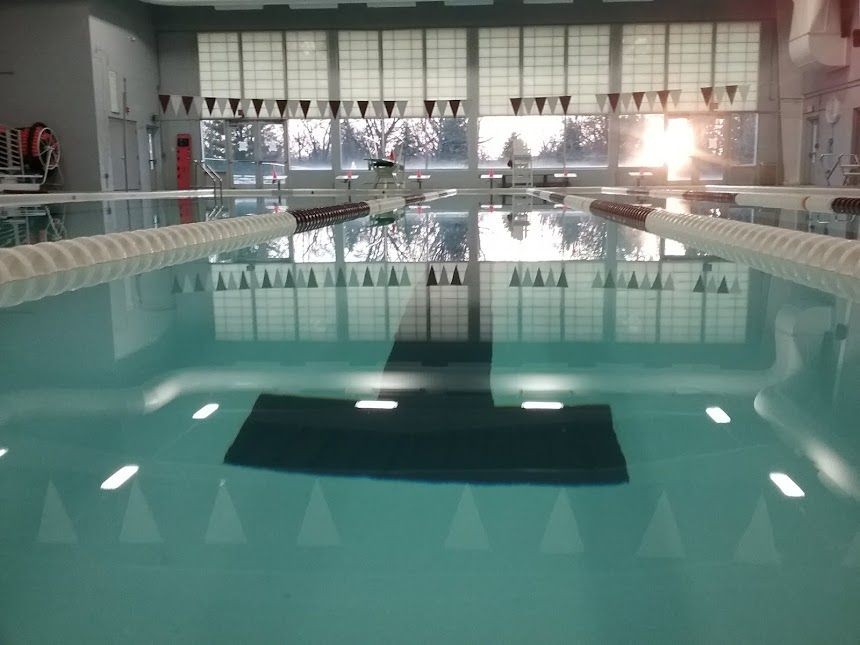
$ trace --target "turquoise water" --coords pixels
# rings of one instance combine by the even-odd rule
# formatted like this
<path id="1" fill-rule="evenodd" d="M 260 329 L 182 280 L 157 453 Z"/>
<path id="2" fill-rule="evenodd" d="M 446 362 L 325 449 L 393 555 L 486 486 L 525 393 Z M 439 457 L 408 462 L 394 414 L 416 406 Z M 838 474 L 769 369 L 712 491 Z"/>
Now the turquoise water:
<path id="1" fill-rule="evenodd" d="M 355 222 L 0 310 L 0 603 L 0 640 L 4 643 L 182 642 L 423 643 L 660 643 L 675 642 L 856 643 L 860 634 L 860 437 L 860 338 L 858 305 L 599 218 L 536 204 L 524 215 L 486 197 L 458 197 L 408 211 L 388 227 Z M 182 210 L 173 202 L 67 206 L 65 228 L 70 236 L 177 222 Z M 393 472 L 440 450 L 452 460 L 463 451 L 444 433 L 473 426 L 501 433 L 473 455 L 474 470 L 450 472 L 443 457 L 431 471 Z M 723 209 L 719 215 L 843 236 L 857 227 L 838 218 L 769 210 Z M 374 470 L 365 463 L 376 419 L 422 438 Z M 335 426 L 363 439 L 329 441 L 303 456 L 295 442 L 273 452 L 257 431 L 325 436 Z M 515 459 L 531 448 L 536 425 L 567 431 L 571 454 L 539 454 L 527 469 Z M 118 468 L 134 463 L 140 470 L 114 491 L 99 487 Z M 224 462 L 239 434 L 250 438 L 242 466 Z M 399 401 L 397 410 L 355 410 L 354 400 Z M 251 199 L 235 206 L 239 213 L 262 212 L 278 201 Z M 556 457 L 571 464 L 540 484 L 533 480 Z M 789 498 L 770 478 L 784 474 L 804 495 Z M 560 402 L 563 410 L 522 410 L 523 401 Z M 583 417 L 584 406 L 611 413 L 610 425 Z M 284 409 L 261 409 L 260 394 L 275 395 Z M 208 419 L 191 418 L 209 402 L 220 406 Z M 204 218 L 212 204 L 193 202 L 193 218 Z M 290 199 L 291 208 L 336 201 Z M 510 459 L 507 470 L 489 461 L 501 451 Z"/>

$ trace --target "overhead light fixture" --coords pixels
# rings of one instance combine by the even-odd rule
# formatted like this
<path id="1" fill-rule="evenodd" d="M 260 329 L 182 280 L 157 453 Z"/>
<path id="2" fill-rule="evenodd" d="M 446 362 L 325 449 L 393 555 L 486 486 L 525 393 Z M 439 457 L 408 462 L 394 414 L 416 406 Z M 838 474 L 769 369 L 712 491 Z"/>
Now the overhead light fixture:
<path id="1" fill-rule="evenodd" d="M 8 453 L 8 449 L 6 448 L 0 448 L 0 457 L 2 457 Z"/>
<path id="2" fill-rule="evenodd" d="M 770 479 L 785 496 L 793 498 L 800 498 L 805 496 L 805 493 L 787 474 L 778 472 L 773 472 L 768 475 Z"/>
<path id="3" fill-rule="evenodd" d="M 521 404 L 521 408 L 528 410 L 558 410 L 564 407 L 563 403 L 550 401 L 526 401 Z"/>
<path id="4" fill-rule="evenodd" d="M 120 468 L 106 479 L 99 487 L 103 490 L 116 490 L 129 480 L 133 476 L 139 471 L 139 465 L 127 465 Z"/>
<path id="5" fill-rule="evenodd" d="M 389 400 L 360 400 L 355 403 L 355 408 L 360 409 L 385 410 L 391 410 L 398 407 L 398 402 Z"/>
<path id="6" fill-rule="evenodd" d="M 192 416 L 193 419 L 198 420 L 206 419 L 219 409 L 219 404 L 215 403 L 208 403 L 195 412 Z"/>
<path id="7" fill-rule="evenodd" d="M 706 414 L 710 417 L 712 421 L 719 424 L 723 424 L 730 423 L 731 419 L 729 415 L 721 408 L 716 406 L 706 408 Z"/>

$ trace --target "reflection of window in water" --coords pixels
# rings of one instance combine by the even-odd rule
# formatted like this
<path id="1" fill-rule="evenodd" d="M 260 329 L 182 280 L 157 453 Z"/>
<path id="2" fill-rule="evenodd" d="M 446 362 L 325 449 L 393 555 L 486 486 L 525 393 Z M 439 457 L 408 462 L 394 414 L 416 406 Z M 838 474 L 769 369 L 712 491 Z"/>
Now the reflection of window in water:
<path id="1" fill-rule="evenodd" d="M 399 261 L 408 262 L 439 261 L 465 261 L 469 259 L 468 242 L 468 213 L 436 211 L 424 214 L 407 211 L 406 215 L 398 219 L 393 226 L 367 226 L 366 222 L 352 221 L 344 224 L 345 257 L 347 262 L 366 261 Z"/>

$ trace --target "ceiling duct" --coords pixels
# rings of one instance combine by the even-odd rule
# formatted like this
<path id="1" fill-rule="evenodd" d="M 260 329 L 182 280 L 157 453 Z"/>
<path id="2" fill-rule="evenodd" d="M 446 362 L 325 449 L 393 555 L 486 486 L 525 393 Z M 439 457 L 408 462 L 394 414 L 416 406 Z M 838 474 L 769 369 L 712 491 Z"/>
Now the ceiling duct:
<path id="1" fill-rule="evenodd" d="M 843 67 L 848 64 L 848 39 L 842 36 L 842 13 L 849 10 L 848 3 L 837 0 L 794 0 L 794 8 L 789 39 L 789 52 L 792 60 L 799 68 L 812 71 L 821 69 Z"/>

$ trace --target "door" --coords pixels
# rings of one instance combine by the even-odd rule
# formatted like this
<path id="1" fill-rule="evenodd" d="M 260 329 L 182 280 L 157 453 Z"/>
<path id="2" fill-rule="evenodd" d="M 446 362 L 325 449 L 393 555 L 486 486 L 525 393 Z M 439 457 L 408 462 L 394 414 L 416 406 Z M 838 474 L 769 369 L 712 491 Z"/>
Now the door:
<path id="1" fill-rule="evenodd" d="M 256 123 L 232 121 L 228 123 L 228 174 L 231 187 L 256 187 L 258 183 L 258 177 L 259 171 L 256 154 Z"/>
<path id="2" fill-rule="evenodd" d="M 231 182 L 232 186 L 256 187 L 260 188 L 277 184 L 279 180 L 286 176 L 286 162 L 285 127 L 283 122 L 256 121 L 258 122 L 232 122 L 228 124 L 230 147 L 229 161 Z"/>
<path id="3" fill-rule="evenodd" d="M 259 133 L 257 138 L 259 143 L 258 150 L 258 157 L 260 172 L 258 187 L 262 187 L 266 185 L 276 185 L 280 179 L 286 176 L 285 144 L 285 128 L 283 122 L 258 122 Z"/>
<path id="4" fill-rule="evenodd" d="M 819 162 L 820 142 L 819 119 L 815 117 L 806 120 L 805 137 L 804 147 L 805 151 L 804 158 L 804 174 L 803 181 L 807 184 L 817 184 L 818 172 L 821 167 Z"/>
<path id="5" fill-rule="evenodd" d="M 137 126 L 136 122 L 132 121 L 114 118 L 109 118 L 109 127 L 111 160 L 110 185 L 114 191 L 139 190 L 141 186 L 140 165 Z"/>

